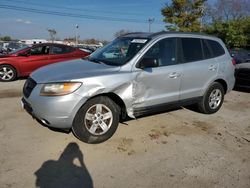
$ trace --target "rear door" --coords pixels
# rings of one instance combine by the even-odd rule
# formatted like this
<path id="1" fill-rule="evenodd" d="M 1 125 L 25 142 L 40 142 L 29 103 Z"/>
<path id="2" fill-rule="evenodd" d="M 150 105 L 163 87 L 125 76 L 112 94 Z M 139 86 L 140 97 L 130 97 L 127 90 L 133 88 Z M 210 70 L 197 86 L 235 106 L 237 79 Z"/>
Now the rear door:
<path id="1" fill-rule="evenodd" d="M 177 51 L 176 38 L 167 38 L 159 41 L 152 46 L 144 55 L 142 59 L 154 59 L 158 61 L 159 65 L 158 67 L 146 68 L 142 69 L 137 72 L 135 88 L 134 89 L 134 99 L 135 97 L 134 105 L 135 111 L 139 111 L 145 108 L 153 106 L 157 107 L 165 104 L 171 102 L 175 102 L 179 100 L 180 81 L 183 69 L 182 70 L 182 65 L 178 64 L 177 55 Z"/>
<path id="2" fill-rule="evenodd" d="M 204 92 L 207 88 L 209 83 L 217 76 L 218 68 L 218 63 L 217 59 L 213 57 L 212 47 L 209 45 L 208 41 L 204 39 L 194 38 L 180 38 L 181 42 L 183 58 L 183 68 L 184 70 L 181 82 L 180 96 L 180 100 L 188 99 L 197 97 L 202 96 Z"/>
<path id="3" fill-rule="evenodd" d="M 53 45 L 52 48 L 50 58 L 50 63 L 52 63 L 64 61 L 72 59 L 75 59 L 76 57 L 76 55 L 74 53 L 75 49 L 69 46 L 57 45 Z"/>

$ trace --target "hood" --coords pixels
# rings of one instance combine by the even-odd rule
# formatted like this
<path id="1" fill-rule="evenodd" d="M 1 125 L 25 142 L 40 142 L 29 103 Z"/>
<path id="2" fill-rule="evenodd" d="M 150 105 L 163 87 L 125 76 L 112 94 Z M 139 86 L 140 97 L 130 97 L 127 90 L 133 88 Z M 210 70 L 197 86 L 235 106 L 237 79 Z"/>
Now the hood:
<path id="1" fill-rule="evenodd" d="M 68 81 L 75 80 L 98 75 L 110 74 L 116 72 L 120 70 L 120 66 L 111 66 L 103 64 L 100 64 L 81 59 L 80 59 L 69 61 L 57 63 L 42 67 L 31 74 L 31 77 L 38 83 L 46 83 L 53 82 Z"/>

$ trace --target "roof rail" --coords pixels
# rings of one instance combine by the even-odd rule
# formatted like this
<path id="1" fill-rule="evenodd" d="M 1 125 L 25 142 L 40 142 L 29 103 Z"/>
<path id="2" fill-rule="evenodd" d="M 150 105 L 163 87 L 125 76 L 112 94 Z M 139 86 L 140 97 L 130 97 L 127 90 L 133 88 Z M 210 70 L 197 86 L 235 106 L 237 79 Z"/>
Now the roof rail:
<path id="1" fill-rule="evenodd" d="M 137 35 L 142 34 L 146 34 L 146 32 L 128 32 L 130 33 L 126 33 L 118 37 L 119 39 L 119 37 L 123 37 L 131 35 Z M 149 32 L 148 34 L 150 34 Z"/>

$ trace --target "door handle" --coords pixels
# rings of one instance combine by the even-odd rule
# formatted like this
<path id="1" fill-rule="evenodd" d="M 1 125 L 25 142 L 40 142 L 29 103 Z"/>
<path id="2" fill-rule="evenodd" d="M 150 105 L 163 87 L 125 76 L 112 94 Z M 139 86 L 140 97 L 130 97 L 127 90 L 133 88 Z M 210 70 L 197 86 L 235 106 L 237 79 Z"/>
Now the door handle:
<path id="1" fill-rule="evenodd" d="M 208 69 L 213 71 L 217 69 L 217 66 L 215 65 L 210 65 L 208 68 Z"/>
<path id="2" fill-rule="evenodd" d="M 169 78 L 176 78 L 181 76 L 181 74 L 176 72 L 172 72 L 174 73 L 169 74 Z"/>

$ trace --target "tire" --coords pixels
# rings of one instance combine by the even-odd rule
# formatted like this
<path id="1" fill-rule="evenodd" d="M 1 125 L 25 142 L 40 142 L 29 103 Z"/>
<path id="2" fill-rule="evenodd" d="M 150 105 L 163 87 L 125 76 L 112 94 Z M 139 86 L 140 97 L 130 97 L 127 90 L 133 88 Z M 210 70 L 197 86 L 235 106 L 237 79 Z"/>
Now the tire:
<path id="1" fill-rule="evenodd" d="M 0 65 L 0 81 L 5 82 L 12 81 L 16 79 L 17 77 L 17 73 L 14 67 L 13 67 L 9 65 Z"/>
<path id="2" fill-rule="evenodd" d="M 203 97 L 202 101 L 198 104 L 198 110 L 203 113 L 206 114 L 212 114 L 218 111 L 221 107 L 224 100 L 224 96 L 225 92 L 223 87 L 220 83 L 216 82 L 215 82 L 210 85 L 210 86 Z"/>
<path id="3" fill-rule="evenodd" d="M 75 136 L 80 140 L 87 143 L 95 144 L 103 142 L 109 139 L 115 132 L 119 124 L 120 110 L 119 106 L 115 103 L 109 98 L 104 96 L 99 96 L 101 97 L 96 97 L 88 101 L 80 108 L 75 117 L 72 126 L 72 130 Z"/>

